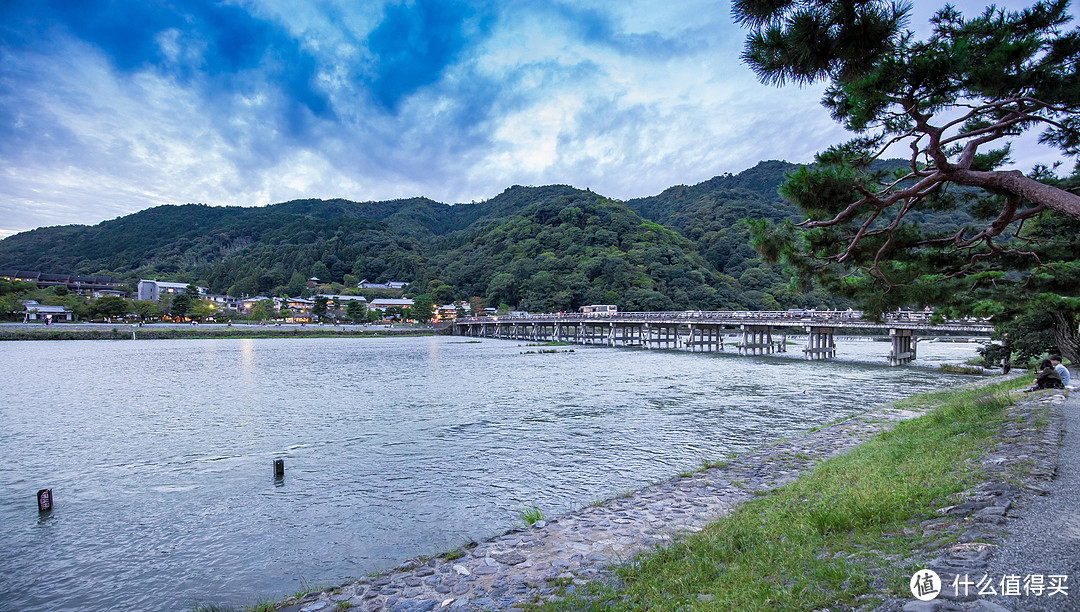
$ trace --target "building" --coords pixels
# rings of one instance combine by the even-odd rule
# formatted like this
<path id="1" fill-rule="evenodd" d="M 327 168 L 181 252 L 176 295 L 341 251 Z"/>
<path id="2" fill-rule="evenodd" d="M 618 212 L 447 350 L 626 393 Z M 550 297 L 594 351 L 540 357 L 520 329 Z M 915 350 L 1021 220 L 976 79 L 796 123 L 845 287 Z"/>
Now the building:
<path id="1" fill-rule="evenodd" d="M 257 297 L 246 298 L 239 301 L 239 308 L 242 315 L 249 315 L 255 306 L 257 304 L 262 301 L 272 299 L 266 296 L 255 296 Z M 277 300 L 274 300 L 275 308 L 279 306 Z"/>
<path id="2" fill-rule="evenodd" d="M 210 294 L 204 294 L 199 297 L 212 303 L 220 309 L 229 310 L 237 312 L 241 311 L 241 307 L 243 302 L 241 298 L 226 295 Z"/>
<path id="3" fill-rule="evenodd" d="M 378 298 L 370 301 L 367 305 L 368 309 L 384 312 L 389 308 L 407 308 L 413 306 L 413 300 L 405 298 L 398 299 L 382 298 Z"/>
<path id="4" fill-rule="evenodd" d="M 125 294 L 123 281 L 115 278 L 106 276 L 85 276 L 61 274 L 52 274 L 10 269 L 0 270 L 0 278 L 10 281 L 17 281 L 34 283 L 39 289 L 44 289 L 57 286 L 63 286 L 73 292 L 84 294 L 91 294 L 97 291 L 111 291 Z"/>
<path id="5" fill-rule="evenodd" d="M 64 321 L 73 321 L 73 316 L 72 311 L 62 306 L 56 306 L 44 305 L 32 300 L 20 301 L 23 307 L 23 322 L 41 322 Z"/>
<path id="6" fill-rule="evenodd" d="M 438 322 L 447 321 L 451 321 L 457 318 L 457 314 L 459 310 L 465 313 L 469 313 L 470 305 L 466 302 L 459 302 L 438 306 L 435 310 L 433 321 Z"/>
<path id="7" fill-rule="evenodd" d="M 328 299 L 331 304 L 332 304 L 336 301 L 339 306 L 344 307 L 351 301 L 359 301 L 366 304 L 367 302 L 365 297 L 358 295 L 349 295 L 327 294 L 321 294 L 312 297 L 324 297 Z"/>
<path id="8" fill-rule="evenodd" d="M 142 300 L 159 301 L 162 296 L 168 296 L 180 294 L 185 292 L 187 287 L 191 283 L 180 283 L 141 279 L 138 284 L 138 299 Z M 206 287 L 197 287 L 198 293 L 202 296 L 207 293 Z"/>
<path id="9" fill-rule="evenodd" d="M 309 300 L 298 297 L 293 298 L 283 298 L 279 300 L 275 300 L 275 303 L 279 303 L 278 308 L 287 307 L 290 311 L 293 318 L 309 318 L 314 304 L 314 300 Z"/>
<path id="10" fill-rule="evenodd" d="M 357 286 L 362 289 L 402 289 L 408 285 L 408 283 L 397 281 L 389 281 L 385 283 L 376 283 L 370 282 L 366 279 L 363 279 Z"/>
<path id="11" fill-rule="evenodd" d="M 433 321 L 437 322 L 446 321 L 451 321 L 456 319 L 458 307 L 453 304 L 444 305 L 438 306 L 435 310 Z"/>

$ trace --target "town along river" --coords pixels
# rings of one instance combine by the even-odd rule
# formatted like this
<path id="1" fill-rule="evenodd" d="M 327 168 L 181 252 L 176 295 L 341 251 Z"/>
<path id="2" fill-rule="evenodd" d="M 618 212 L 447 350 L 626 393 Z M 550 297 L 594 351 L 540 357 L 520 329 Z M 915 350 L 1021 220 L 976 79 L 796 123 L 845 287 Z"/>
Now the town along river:
<path id="1" fill-rule="evenodd" d="M 5 393 L 0 411 L 0 610 L 190 609 L 196 604 L 244 605 L 386 569 L 416 555 L 436 553 L 513 528 L 523 507 L 535 505 L 548 515 L 570 511 L 722 458 L 919 391 L 967 381 L 932 369 L 941 362 L 960 363 L 975 353 L 975 344 L 923 343 L 915 366 L 885 367 L 889 343 L 839 342 L 839 362 L 803 362 L 795 345 L 787 356 L 762 357 L 593 347 L 558 347 L 553 355 L 515 341 L 425 337 L 387 339 L 268 339 L 3 342 L 0 351 Z M 56 509 L 39 516 L 35 492 L 52 488 Z M 284 459 L 284 478 L 274 478 L 273 461 Z"/>

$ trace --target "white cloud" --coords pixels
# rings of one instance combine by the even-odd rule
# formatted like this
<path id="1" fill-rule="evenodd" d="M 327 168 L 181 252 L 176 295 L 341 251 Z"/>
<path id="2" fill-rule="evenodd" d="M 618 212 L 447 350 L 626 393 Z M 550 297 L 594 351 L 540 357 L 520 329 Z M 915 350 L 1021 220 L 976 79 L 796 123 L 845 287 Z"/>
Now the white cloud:
<path id="1" fill-rule="evenodd" d="M 0 235 L 46 224 L 91 223 L 162 203 L 261 204 L 306 196 L 375 200 L 422 195 L 449 203 L 489 198 L 512 184 L 568 183 L 622 199 L 654 194 L 673 184 L 700 182 L 722 172 L 738 172 L 766 158 L 809 162 L 814 153 L 847 137 L 819 104 L 822 88 L 777 88 L 760 84 L 739 58 L 745 33 L 731 23 L 730 4 L 701 1 L 658 4 L 649 0 L 542 5 L 526 2 L 501 4 L 486 36 L 477 36 L 435 82 L 412 91 L 393 112 L 374 105 L 364 83 L 373 60 L 364 39 L 378 24 L 383 9 L 346 1 L 318 4 L 296 0 L 236 1 L 258 17 L 282 25 L 314 59 L 313 86 L 330 101 L 331 112 L 317 117 L 289 98 L 266 64 L 227 76 L 168 70 L 171 65 L 196 65 L 206 43 L 170 27 L 153 39 L 166 69 L 144 68 L 118 73 L 99 49 L 49 29 L 48 54 L 7 49 L 0 56 L 0 93 L 11 117 L 0 179 Z M 1026 144 L 1014 155 L 1021 167 L 1045 154 Z M 920 2 L 914 20 L 923 23 L 931 12 Z M 982 3 L 962 2 L 963 11 L 982 10 Z M 1008 0 L 1006 7 L 1026 6 L 1027 2 Z"/>

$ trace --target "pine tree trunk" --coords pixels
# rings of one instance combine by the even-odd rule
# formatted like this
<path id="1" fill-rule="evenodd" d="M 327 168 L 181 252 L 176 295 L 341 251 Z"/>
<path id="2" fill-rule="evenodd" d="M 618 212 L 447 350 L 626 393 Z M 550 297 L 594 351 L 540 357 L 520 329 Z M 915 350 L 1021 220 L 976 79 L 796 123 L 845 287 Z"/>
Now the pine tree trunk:
<path id="1" fill-rule="evenodd" d="M 1059 311 L 1049 311 L 1053 322 L 1053 337 L 1062 357 L 1072 363 L 1073 367 L 1080 367 L 1080 331 L 1078 327 L 1077 316 L 1073 314 Z"/>

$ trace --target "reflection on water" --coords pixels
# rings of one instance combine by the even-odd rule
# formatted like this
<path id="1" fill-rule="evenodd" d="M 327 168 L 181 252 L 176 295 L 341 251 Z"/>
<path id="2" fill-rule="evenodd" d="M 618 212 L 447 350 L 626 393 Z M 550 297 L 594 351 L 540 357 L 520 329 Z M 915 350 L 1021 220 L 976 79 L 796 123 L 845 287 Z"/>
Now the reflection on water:
<path id="1" fill-rule="evenodd" d="M 884 368 L 888 343 L 839 342 L 842 362 L 804 362 L 793 358 L 582 347 L 554 354 L 526 354 L 521 342 L 488 340 L 478 343 L 435 337 L 392 339 L 293 339 L 3 343 L 0 365 L 9 382 L 7 400 L 0 407 L 0 610 L 188 609 L 196 602 L 236 605 L 295 592 L 303 584 L 326 584 L 390 567 L 409 557 L 448 548 L 512 527 L 523 504 L 535 504 L 549 514 L 569 511 L 734 452 L 739 452 L 913 392 L 965 380 L 924 367 Z M 974 345 L 927 343 L 919 346 L 920 365 L 962 361 L 974 353 Z M 35 492 L 52 487 L 57 508 L 48 516 L 37 515 Z M 271 462 L 285 460 L 285 477 L 275 480 Z"/>

